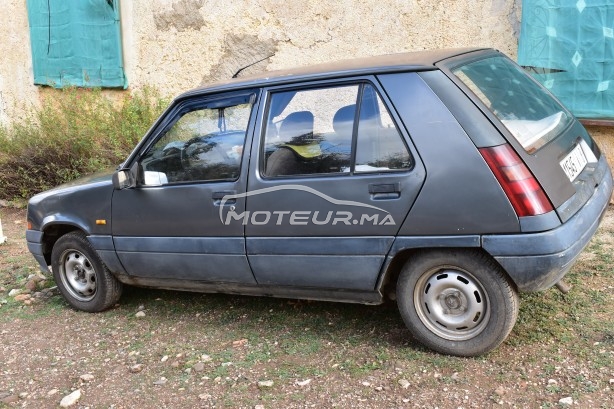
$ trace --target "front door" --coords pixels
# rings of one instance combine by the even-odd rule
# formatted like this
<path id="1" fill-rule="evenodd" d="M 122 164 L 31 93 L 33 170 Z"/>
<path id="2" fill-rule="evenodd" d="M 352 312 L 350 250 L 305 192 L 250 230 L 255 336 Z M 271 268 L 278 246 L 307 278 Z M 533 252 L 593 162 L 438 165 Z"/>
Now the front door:
<path id="1" fill-rule="evenodd" d="M 375 287 L 380 270 L 396 234 L 410 209 L 424 181 L 425 171 L 410 145 L 409 140 L 396 115 L 386 107 L 386 101 L 369 77 L 351 83 L 329 84 L 301 88 L 279 88 L 268 90 L 267 103 L 261 116 L 262 130 L 261 143 L 254 142 L 252 160 L 248 188 L 246 212 L 230 212 L 225 219 L 242 221 L 246 227 L 246 246 L 249 262 L 259 284 L 372 291 Z"/>
<path id="2" fill-rule="evenodd" d="M 226 195 L 244 192 L 246 185 L 250 135 L 247 129 L 254 129 L 250 120 L 257 94 L 253 92 L 239 92 L 220 96 L 195 98 L 178 102 L 162 122 L 161 128 L 150 133 L 151 141 L 144 145 L 137 158 L 139 170 L 137 187 L 114 191 L 112 206 L 112 224 L 113 238 L 117 254 L 128 274 L 138 277 L 182 279 L 237 283 L 255 283 L 245 254 L 244 227 L 240 222 L 220 223 L 220 209 L 222 198 Z M 245 208 L 245 199 L 237 199 L 223 204 L 239 211 Z"/>

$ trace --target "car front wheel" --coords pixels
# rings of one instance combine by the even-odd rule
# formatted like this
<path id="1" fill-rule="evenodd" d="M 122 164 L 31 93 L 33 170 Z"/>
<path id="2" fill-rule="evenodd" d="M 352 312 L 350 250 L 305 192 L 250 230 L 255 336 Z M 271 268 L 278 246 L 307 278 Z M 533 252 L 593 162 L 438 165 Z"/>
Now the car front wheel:
<path id="1" fill-rule="evenodd" d="M 400 313 L 405 323 L 416 339 L 428 347 L 441 353 L 459 356 L 475 356 L 487 353 L 501 344 L 511 331 L 517 318 L 519 303 L 517 291 L 501 267 L 487 255 L 477 251 L 453 250 L 422 252 L 408 260 L 401 273 L 397 285 L 397 297 Z"/>
<path id="2" fill-rule="evenodd" d="M 105 310 L 112 306 L 119 300 L 122 290 L 122 285 L 108 270 L 83 233 L 79 232 L 71 232 L 59 238 L 52 249 L 52 268 L 55 281 L 62 295 L 71 306 L 79 310 L 90 312 L 97 312 Z"/>

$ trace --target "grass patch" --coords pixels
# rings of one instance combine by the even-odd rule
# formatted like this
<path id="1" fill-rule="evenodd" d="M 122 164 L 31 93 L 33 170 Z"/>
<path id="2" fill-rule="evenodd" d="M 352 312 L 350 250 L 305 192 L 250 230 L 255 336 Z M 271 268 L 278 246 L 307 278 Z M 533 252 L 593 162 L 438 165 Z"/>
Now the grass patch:
<path id="1" fill-rule="evenodd" d="M 34 194 L 82 176 L 96 172 L 121 163 L 168 103 L 157 92 L 148 87 L 131 95 L 127 94 L 118 100 L 110 98 L 100 90 L 68 88 L 51 94 L 44 100 L 42 108 L 36 111 L 26 120 L 9 128 L 0 127 L 0 198 L 22 203 Z"/>

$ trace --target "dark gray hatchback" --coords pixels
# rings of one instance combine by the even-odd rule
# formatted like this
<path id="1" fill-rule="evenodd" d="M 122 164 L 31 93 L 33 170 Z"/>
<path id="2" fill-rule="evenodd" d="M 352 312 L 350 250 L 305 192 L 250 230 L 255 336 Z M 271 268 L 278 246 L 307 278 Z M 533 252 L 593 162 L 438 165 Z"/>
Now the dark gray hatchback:
<path id="1" fill-rule="evenodd" d="M 464 49 L 390 55 L 277 72 L 190 91 L 178 96 L 116 172 L 92 177 L 36 195 L 29 201 L 27 239 L 29 248 L 45 272 L 51 270 L 62 294 L 72 307 L 91 312 L 107 309 L 119 300 L 123 284 L 159 288 L 379 304 L 389 297 L 397 300 L 402 317 L 416 339 L 440 353 L 468 356 L 486 353 L 499 345 L 512 330 L 518 313 L 518 292 L 543 290 L 558 284 L 598 228 L 612 192 L 612 176 L 604 156 L 582 126 L 556 99 L 504 55 L 489 49 Z"/>

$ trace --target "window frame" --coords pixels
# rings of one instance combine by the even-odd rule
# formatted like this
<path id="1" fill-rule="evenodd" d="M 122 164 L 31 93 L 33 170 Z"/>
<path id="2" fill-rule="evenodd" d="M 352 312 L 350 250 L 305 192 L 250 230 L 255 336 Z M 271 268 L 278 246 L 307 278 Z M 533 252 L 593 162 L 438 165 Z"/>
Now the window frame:
<path id="1" fill-rule="evenodd" d="M 415 168 L 417 153 L 410 142 L 409 135 L 402 121 L 393 105 L 377 80 L 372 76 L 354 77 L 342 80 L 334 79 L 268 87 L 264 89 L 263 102 L 263 107 L 260 117 L 260 124 L 258 136 L 259 140 L 257 149 L 258 153 L 257 170 L 258 177 L 264 180 L 310 179 L 377 175 L 395 173 L 409 173 Z M 356 85 L 359 87 L 356 102 L 357 108 L 355 113 L 352 136 L 350 159 L 350 170 L 346 172 L 340 172 L 305 174 L 270 176 L 266 175 L 265 161 L 266 157 L 265 153 L 266 137 L 268 130 L 268 119 L 273 95 L 277 93 L 323 89 L 348 86 Z M 367 84 L 371 86 L 386 108 L 390 117 L 409 156 L 411 161 L 410 167 L 406 169 L 395 169 L 371 171 L 355 172 L 355 166 L 358 131 L 364 89 Z"/>
<path id="2" fill-rule="evenodd" d="M 372 84 L 366 84 L 372 86 L 376 95 L 386 110 L 386 112 L 392 122 L 401 142 L 405 148 L 410 160 L 410 166 L 405 169 L 385 169 L 369 171 L 360 171 L 356 172 L 355 168 L 356 164 L 356 157 L 358 150 L 358 139 L 360 135 L 360 120 L 363 106 L 362 102 L 366 85 L 363 85 L 361 91 L 359 108 L 356 112 L 355 123 L 355 128 L 353 131 L 353 142 L 356 144 L 352 146 L 352 152 L 351 173 L 359 175 L 367 174 L 383 174 L 409 172 L 413 169 L 416 163 L 415 156 L 409 146 L 403 133 L 402 129 L 399 125 L 400 121 L 397 121 L 394 116 L 393 111 L 391 111 L 392 104 L 387 102 L 380 91 Z M 381 110 L 380 112 L 380 120 L 381 118 Z"/>
<path id="3" fill-rule="evenodd" d="M 202 95 L 183 99 L 176 100 L 159 119 L 136 149 L 138 153 L 130 158 L 131 167 L 137 164 L 137 188 L 156 188 L 194 184 L 234 182 L 238 181 L 242 176 L 244 169 L 248 168 L 249 160 L 244 165 L 247 148 L 251 145 L 250 136 L 253 130 L 259 103 L 260 90 L 256 89 L 246 89 L 242 90 L 226 92 L 219 94 Z M 200 180 L 190 180 L 175 182 L 171 182 L 161 185 L 145 185 L 144 180 L 144 172 L 141 163 L 144 157 L 155 144 L 166 135 L 169 130 L 184 116 L 188 113 L 203 109 L 207 109 L 207 105 L 242 97 L 247 97 L 251 107 L 243 143 L 243 150 L 239 162 L 239 170 L 236 178 Z"/>

